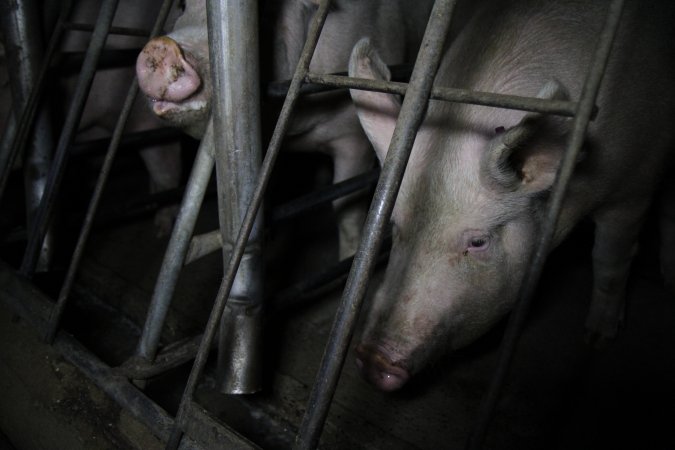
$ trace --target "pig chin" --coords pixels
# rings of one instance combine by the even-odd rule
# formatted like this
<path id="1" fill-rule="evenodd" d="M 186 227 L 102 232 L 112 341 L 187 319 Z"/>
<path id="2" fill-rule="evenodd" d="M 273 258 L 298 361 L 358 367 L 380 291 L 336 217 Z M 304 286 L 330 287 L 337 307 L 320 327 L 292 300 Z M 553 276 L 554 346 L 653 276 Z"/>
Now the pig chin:
<path id="1" fill-rule="evenodd" d="M 201 139 L 205 131 L 210 109 L 207 100 L 194 99 L 183 103 L 175 103 L 164 101 L 153 101 L 152 106 L 153 112 L 161 119 L 180 129 L 184 132 L 197 139 Z"/>

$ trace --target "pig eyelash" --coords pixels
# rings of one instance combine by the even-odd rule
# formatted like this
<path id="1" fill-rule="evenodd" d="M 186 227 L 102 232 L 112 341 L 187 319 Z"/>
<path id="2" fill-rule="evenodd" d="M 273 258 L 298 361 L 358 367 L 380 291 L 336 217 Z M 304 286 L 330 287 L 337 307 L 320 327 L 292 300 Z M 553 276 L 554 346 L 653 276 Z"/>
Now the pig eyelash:
<path id="1" fill-rule="evenodd" d="M 485 251 L 489 245 L 489 236 L 476 236 L 472 237 L 468 240 L 467 247 L 463 252 L 463 255 L 466 256 L 470 253 L 479 252 Z"/>

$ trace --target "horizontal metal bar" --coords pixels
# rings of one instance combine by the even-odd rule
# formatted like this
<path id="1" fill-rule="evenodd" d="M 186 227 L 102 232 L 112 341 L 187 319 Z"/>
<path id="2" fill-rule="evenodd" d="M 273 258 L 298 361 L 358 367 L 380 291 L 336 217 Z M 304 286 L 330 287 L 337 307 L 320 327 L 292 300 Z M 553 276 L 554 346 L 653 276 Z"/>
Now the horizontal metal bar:
<path id="1" fill-rule="evenodd" d="M 110 28 L 109 34 L 122 35 L 133 36 L 148 37 L 150 34 L 150 30 L 140 29 L 136 28 L 122 27 L 118 27 L 114 26 Z M 66 22 L 64 25 L 65 28 L 69 30 L 76 31 L 93 32 L 94 28 L 93 24 L 78 23 L 70 22 Z"/>
<path id="2" fill-rule="evenodd" d="M 147 146 L 161 143 L 172 142 L 180 139 L 185 136 L 182 132 L 174 128 L 161 128 L 124 134 L 119 142 L 120 150 L 124 151 L 134 149 L 143 148 Z M 112 138 L 103 138 L 72 143 L 68 151 L 69 158 L 82 156 L 86 156 L 106 150 L 110 144 Z"/>
<path id="3" fill-rule="evenodd" d="M 269 99 L 282 99 L 286 96 L 290 84 L 290 80 L 276 81 L 268 83 L 265 94 Z M 334 86 L 327 84 L 312 83 L 306 77 L 305 84 L 301 88 L 300 95 L 306 95 L 329 91 L 344 88 L 340 86 Z M 393 81 L 408 81 L 412 70 L 412 66 L 407 64 L 396 65 L 388 66 Z M 346 76 L 348 72 L 337 72 L 330 75 L 342 76 Z"/>
<path id="4" fill-rule="evenodd" d="M 462 103 L 503 108 L 558 115 L 570 117 L 574 115 L 577 108 L 578 103 L 573 101 L 551 100 L 503 94 L 475 91 L 445 87 L 433 87 L 431 93 L 431 99 L 458 103 Z M 306 78 L 308 82 L 343 88 L 367 90 L 401 95 L 405 95 L 408 87 L 407 83 L 388 81 L 354 78 L 343 76 L 309 73 Z"/>
<path id="5" fill-rule="evenodd" d="M 138 380 L 145 380 L 156 376 L 192 360 L 195 356 L 202 338 L 201 334 L 181 342 L 177 342 L 159 352 L 152 363 L 146 358 L 135 356 L 129 359 L 119 366 L 115 368 L 115 372 L 129 379 Z"/>
<path id="6" fill-rule="evenodd" d="M 140 48 L 131 48 L 127 49 L 105 49 L 102 51 L 96 66 L 98 70 L 105 69 L 123 67 L 131 67 L 135 65 L 138 56 L 142 49 Z M 58 76 L 62 77 L 79 72 L 84 61 L 85 57 L 85 52 L 61 52 L 56 55 L 53 62 L 52 67 L 58 69 Z"/>

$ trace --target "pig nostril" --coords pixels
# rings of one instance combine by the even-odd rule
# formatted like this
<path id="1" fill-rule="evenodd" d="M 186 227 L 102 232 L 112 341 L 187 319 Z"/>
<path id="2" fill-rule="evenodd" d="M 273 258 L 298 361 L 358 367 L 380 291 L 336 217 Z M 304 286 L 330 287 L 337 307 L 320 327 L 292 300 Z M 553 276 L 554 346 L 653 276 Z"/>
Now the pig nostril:
<path id="1" fill-rule="evenodd" d="M 140 89 L 149 97 L 155 100 L 174 102 L 180 102 L 193 95 L 201 87 L 201 80 L 198 74 L 186 59 L 178 43 L 169 37 L 164 36 L 150 40 L 139 55 L 137 59 L 136 70 Z"/>
<path id="2" fill-rule="evenodd" d="M 404 368 L 392 362 L 391 358 L 387 355 L 385 350 L 377 346 L 359 345 L 356 349 L 356 364 L 362 374 L 368 381 L 379 389 L 385 391 L 391 391 L 399 389 L 407 382 L 410 376 L 408 371 Z"/>

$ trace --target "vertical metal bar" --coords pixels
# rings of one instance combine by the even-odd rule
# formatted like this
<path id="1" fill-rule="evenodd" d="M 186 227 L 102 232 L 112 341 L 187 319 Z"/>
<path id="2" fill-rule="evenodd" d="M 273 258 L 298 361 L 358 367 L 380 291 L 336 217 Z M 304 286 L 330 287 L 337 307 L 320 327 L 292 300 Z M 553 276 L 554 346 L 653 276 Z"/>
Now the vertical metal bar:
<path id="1" fill-rule="evenodd" d="M 261 167 L 260 176 L 242 224 L 224 277 L 222 281 L 197 354 L 177 413 L 176 426 L 167 445 L 167 449 L 176 449 L 180 442 L 188 408 L 194 394 L 197 382 L 204 368 L 210 347 L 216 332 L 216 327 L 221 317 L 239 265 L 245 251 L 249 236 L 255 224 L 258 210 L 262 203 L 264 194 L 273 168 L 280 150 L 282 140 L 286 133 L 290 124 L 291 114 L 299 98 L 300 88 L 307 73 L 311 59 L 330 6 L 330 0 L 320 0 L 319 6 L 312 20 L 305 45 L 302 52 L 287 95 Z"/>
<path id="2" fill-rule="evenodd" d="M 44 51 L 42 41 L 39 11 L 35 0 L 21 2 L 3 2 L 0 27 L 4 30 L 5 41 L 8 60 L 9 73 L 13 104 L 14 116 L 18 116 L 26 104 L 38 74 Z M 44 190 L 46 175 L 50 164 L 53 141 L 51 123 L 47 109 L 43 108 L 39 113 L 33 127 L 31 145 L 26 149 L 23 166 L 24 172 L 25 199 L 27 224 L 31 225 Z M 46 269 L 51 259 L 53 247 L 51 243 L 53 236 L 50 229 L 40 252 L 39 265 L 41 269 Z"/>
<path id="3" fill-rule="evenodd" d="M 15 138 L 17 131 L 17 119 L 16 121 L 17 114 L 10 110 L 10 113 L 8 114 L 7 121 L 5 125 L 0 143 L 0 174 L 4 173 L 6 168 L 10 163 L 10 159 L 12 143 Z"/>
<path id="4" fill-rule="evenodd" d="M 201 207 L 214 166 L 213 149 L 213 128 L 210 122 L 198 149 L 197 154 L 181 205 L 155 286 L 141 337 L 136 352 L 136 356 L 152 362 L 157 354 L 162 329 L 181 269 L 184 263 L 199 211 Z"/>
<path id="5" fill-rule="evenodd" d="M 573 172 L 578 155 L 585 139 L 587 127 L 592 115 L 596 100 L 623 9 L 624 0 L 614 0 L 610 5 L 605 24 L 600 36 L 594 55 L 593 61 L 584 84 L 567 149 L 560 167 L 550 201 L 546 219 L 534 258 L 521 284 L 519 299 L 514 310 L 511 314 L 500 349 L 500 355 L 497 367 L 487 391 L 481 402 L 478 419 L 467 444 L 467 449 L 474 450 L 482 448 L 488 427 L 491 420 L 522 329 L 539 279 L 550 248 L 566 191 Z"/>
<path id="6" fill-rule="evenodd" d="M 364 234 L 356 254 L 323 356 L 294 447 L 296 449 L 312 449 L 316 447 L 336 388 L 355 325 L 384 236 L 418 129 L 422 121 L 428 104 L 434 78 L 435 78 L 456 0 L 436 0 L 428 24 L 401 109 L 366 222 Z"/>
<path id="7" fill-rule="evenodd" d="M 78 269 L 100 200 L 121 141 L 123 132 L 139 90 L 137 81 L 135 78 L 129 89 L 121 112 L 117 122 L 91 199 L 88 208 L 76 246 L 55 306 L 51 312 L 46 335 L 46 341 L 51 343 L 55 336 L 64 309 L 70 294 L 73 282 Z M 164 0 L 161 7 L 156 21 L 151 32 L 150 38 L 157 36 L 161 32 L 174 0 Z"/>
<path id="8" fill-rule="evenodd" d="M 222 237 L 224 265 L 229 261 L 232 248 L 255 186 L 261 162 L 258 48 L 258 23 L 257 0 L 215 0 L 208 2 L 207 17 L 212 86 L 212 113 L 218 194 L 220 228 Z M 262 382 L 262 290 L 261 211 L 259 211 L 232 288 L 221 320 L 218 351 L 218 375 L 222 392 L 234 394 L 252 393 L 260 390 Z"/>
<path id="9" fill-rule="evenodd" d="M 97 63 L 114 16 L 119 0 L 103 0 L 101 6 L 94 31 L 91 38 L 70 108 L 66 117 L 63 130 L 60 136 L 51 168 L 48 175 L 45 191 L 34 221 L 31 227 L 27 246 L 21 266 L 20 271 L 24 276 L 29 276 L 34 272 L 38 254 L 54 209 L 56 199 L 65 170 L 67 158 L 67 149 L 72 143 L 87 97 L 95 72 Z"/>
<path id="10" fill-rule="evenodd" d="M 7 154 L 0 162 L 0 199 L 2 198 L 9 178 L 10 173 L 14 165 L 15 160 L 25 145 L 32 127 L 33 122 L 45 83 L 46 76 L 54 56 L 64 30 L 64 24 L 69 16 L 72 5 L 72 1 L 68 0 L 64 0 L 61 6 L 61 11 L 55 28 L 52 34 L 41 69 L 30 95 L 19 117 L 15 134 L 11 139 L 11 145 Z"/>

